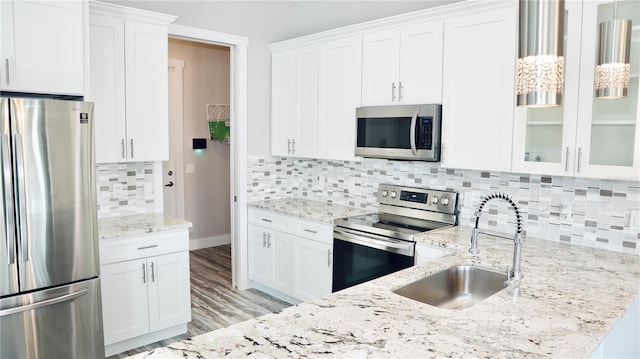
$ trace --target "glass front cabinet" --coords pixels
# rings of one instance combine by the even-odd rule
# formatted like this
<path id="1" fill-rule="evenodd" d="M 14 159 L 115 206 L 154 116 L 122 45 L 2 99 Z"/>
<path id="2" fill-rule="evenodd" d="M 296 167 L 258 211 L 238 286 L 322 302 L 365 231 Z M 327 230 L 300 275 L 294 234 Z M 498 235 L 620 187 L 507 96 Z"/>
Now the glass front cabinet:
<path id="1" fill-rule="evenodd" d="M 515 108 L 512 169 L 516 172 L 583 177 L 636 180 L 640 179 L 640 128 L 638 111 L 639 93 L 638 89 L 640 66 L 640 2 L 636 0 L 618 0 L 617 18 L 632 19 L 632 29 L 629 88 L 625 99 L 596 99 L 594 90 L 595 70 L 598 53 L 598 23 L 613 19 L 614 2 L 601 0 L 575 1 L 565 1 L 565 40 L 564 44 L 565 66 L 565 82 L 562 106 L 552 108 Z"/>

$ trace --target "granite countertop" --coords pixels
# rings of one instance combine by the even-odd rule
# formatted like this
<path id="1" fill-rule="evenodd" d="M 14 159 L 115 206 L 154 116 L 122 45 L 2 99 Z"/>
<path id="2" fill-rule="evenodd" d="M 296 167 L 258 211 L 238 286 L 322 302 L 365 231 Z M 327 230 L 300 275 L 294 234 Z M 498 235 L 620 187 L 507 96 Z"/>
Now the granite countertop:
<path id="1" fill-rule="evenodd" d="M 100 240 L 112 239 L 160 232 L 184 229 L 191 227 L 192 223 L 184 220 L 168 216 L 158 213 L 150 214 L 138 214 L 99 219 L 98 222 L 98 234 Z"/>
<path id="2" fill-rule="evenodd" d="M 248 204 L 249 207 L 267 210 L 278 213 L 313 221 L 330 224 L 336 219 L 370 213 L 373 212 L 371 210 L 361 209 L 322 202 L 304 199 L 294 198 L 283 198 L 270 200 L 250 202 Z"/>
<path id="3" fill-rule="evenodd" d="M 456 310 L 434 307 L 396 295 L 391 291 L 417 279 L 457 264 L 471 264 L 500 270 L 512 261 L 513 241 L 481 235 L 479 239 L 480 254 L 472 255 L 467 252 L 471 228 L 453 227 L 420 236 L 419 242 L 456 249 L 455 254 L 426 263 L 286 309 L 278 314 L 271 314 L 208 333 L 139 355 L 134 358 L 182 358 L 243 357 L 247 356 L 289 358 L 326 356 L 335 357 L 583 357 L 591 353 L 629 306 L 637 294 L 640 283 L 640 257 L 525 237 L 522 250 L 522 278 L 518 296 L 514 297 L 508 288 L 469 308 Z"/>

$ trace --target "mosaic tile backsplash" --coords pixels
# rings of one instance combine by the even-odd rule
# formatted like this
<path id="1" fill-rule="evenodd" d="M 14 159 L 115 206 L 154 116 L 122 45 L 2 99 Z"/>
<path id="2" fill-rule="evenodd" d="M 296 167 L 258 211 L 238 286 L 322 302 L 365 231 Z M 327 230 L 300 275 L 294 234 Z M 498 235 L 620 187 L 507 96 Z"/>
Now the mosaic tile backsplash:
<path id="1" fill-rule="evenodd" d="M 460 225 L 473 227 L 475 210 L 483 196 L 496 191 L 505 192 L 514 198 L 522 211 L 525 221 L 524 227 L 526 235 L 544 239 L 640 255 L 640 234 L 637 229 L 629 226 L 631 211 L 640 209 L 640 182 L 619 181 L 467 170 L 445 169 L 434 163 L 369 159 L 354 162 L 305 159 L 274 158 L 249 156 L 248 200 L 253 201 L 289 197 L 298 197 L 373 210 L 377 210 L 376 195 L 378 184 L 382 183 L 456 191 L 460 197 L 459 201 Z M 515 231 L 515 214 L 503 201 L 492 201 L 484 208 L 480 224 L 480 228 L 510 233 Z"/>
<path id="2" fill-rule="evenodd" d="M 105 218 L 126 215 L 144 213 L 155 213 L 155 208 L 153 186 L 154 185 L 153 162 L 141 162 L 137 163 L 129 163 L 101 164 L 97 165 L 97 178 L 98 218 Z"/>

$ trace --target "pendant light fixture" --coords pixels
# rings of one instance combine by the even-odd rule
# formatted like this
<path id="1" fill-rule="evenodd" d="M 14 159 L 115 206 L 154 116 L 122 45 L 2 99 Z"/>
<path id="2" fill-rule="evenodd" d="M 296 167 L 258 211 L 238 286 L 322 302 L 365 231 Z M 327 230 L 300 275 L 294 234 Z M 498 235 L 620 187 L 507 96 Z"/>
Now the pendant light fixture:
<path id="1" fill-rule="evenodd" d="M 519 0 L 519 57 L 517 63 L 517 107 L 552 107 L 561 105 L 564 83 L 564 59 L 563 55 L 564 35 L 564 0 Z"/>
<path id="2" fill-rule="evenodd" d="M 614 12 L 613 19 L 599 24 L 599 43 L 598 62 L 595 72 L 595 97 L 612 99 L 626 97 L 629 84 L 630 62 L 630 49 L 632 24 L 631 20 L 623 19 L 617 19 L 617 0 L 614 3 Z"/>

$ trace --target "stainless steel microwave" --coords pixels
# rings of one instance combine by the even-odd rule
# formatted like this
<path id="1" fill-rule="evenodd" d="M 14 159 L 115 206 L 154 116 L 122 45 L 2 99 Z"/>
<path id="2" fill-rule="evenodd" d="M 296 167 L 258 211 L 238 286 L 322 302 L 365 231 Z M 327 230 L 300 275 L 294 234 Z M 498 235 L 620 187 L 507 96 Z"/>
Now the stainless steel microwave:
<path id="1" fill-rule="evenodd" d="M 436 162 L 440 160 L 440 146 L 442 106 L 438 104 L 429 104 L 427 105 L 410 105 L 376 106 L 361 107 L 356 109 L 356 142 L 355 155 L 365 157 L 409 160 L 432 161 Z"/>

